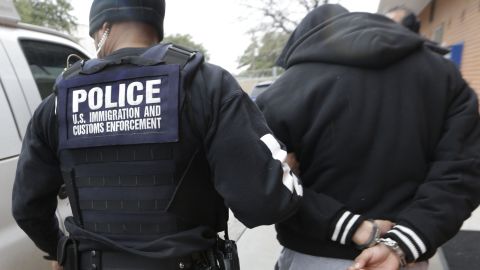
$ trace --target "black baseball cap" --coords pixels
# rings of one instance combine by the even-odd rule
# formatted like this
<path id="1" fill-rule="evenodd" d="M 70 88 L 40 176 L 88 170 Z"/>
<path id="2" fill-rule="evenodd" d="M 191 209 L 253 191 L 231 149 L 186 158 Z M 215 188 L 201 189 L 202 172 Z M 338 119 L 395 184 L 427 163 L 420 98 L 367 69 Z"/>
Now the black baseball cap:
<path id="1" fill-rule="evenodd" d="M 133 21 L 142 22 L 151 25 L 157 30 L 160 40 L 162 40 L 164 35 L 163 27 L 163 23 L 165 15 L 165 0 L 94 0 L 90 12 L 90 26 L 89 33 L 92 38 L 94 33 L 100 29 L 105 22 L 113 23 L 118 22 Z"/>

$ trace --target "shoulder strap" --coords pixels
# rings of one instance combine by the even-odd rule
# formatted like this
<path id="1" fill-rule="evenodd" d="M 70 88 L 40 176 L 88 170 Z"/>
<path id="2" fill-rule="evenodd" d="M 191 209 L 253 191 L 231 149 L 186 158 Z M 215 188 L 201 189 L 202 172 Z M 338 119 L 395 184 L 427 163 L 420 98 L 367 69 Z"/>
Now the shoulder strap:
<path id="1" fill-rule="evenodd" d="M 181 46 L 173 44 L 170 44 L 168 47 L 166 52 L 163 58 L 163 61 L 167 64 L 178 64 L 181 66 L 182 70 L 188 62 L 195 56 L 197 52 L 195 51 L 190 50 Z"/>
<path id="2" fill-rule="evenodd" d="M 189 49 L 178 45 L 173 44 L 169 44 L 165 53 L 162 59 L 166 64 L 179 64 L 182 72 L 182 86 L 184 90 L 185 95 L 184 99 L 181 105 L 183 109 L 187 105 L 192 103 L 190 87 L 193 74 L 198 66 L 199 62 L 198 61 L 203 61 L 203 57 L 198 58 L 196 62 L 193 58 L 194 59 L 198 52 Z M 191 126 L 195 134 L 200 138 L 200 132 L 196 122 L 194 118 L 193 113 L 191 109 L 187 109 L 187 116 Z M 191 62 L 195 62 L 190 65 L 186 66 Z M 149 52 L 147 50 L 146 54 Z"/>

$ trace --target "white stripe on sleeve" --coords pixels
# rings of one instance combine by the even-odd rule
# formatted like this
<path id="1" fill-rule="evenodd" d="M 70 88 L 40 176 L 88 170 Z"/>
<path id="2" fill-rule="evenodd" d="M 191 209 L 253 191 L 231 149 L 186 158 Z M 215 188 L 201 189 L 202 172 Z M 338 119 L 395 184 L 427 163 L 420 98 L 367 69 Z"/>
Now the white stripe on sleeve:
<path id="1" fill-rule="evenodd" d="M 346 243 L 346 239 L 348 234 L 355 222 L 359 219 L 360 215 L 356 215 L 352 218 L 351 218 L 343 232 L 343 234 L 340 243 L 343 245 L 347 244 Z"/>
<path id="2" fill-rule="evenodd" d="M 424 243 L 416 233 L 411 229 L 407 227 L 401 225 L 397 225 L 393 228 L 395 228 L 404 233 L 410 236 L 414 241 L 418 247 L 419 247 L 422 254 L 426 253 L 427 249 L 425 244 Z"/>
<path id="3" fill-rule="evenodd" d="M 261 140 L 269 149 L 272 155 L 273 159 L 280 161 L 282 165 L 283 173 L 283 177 L 282 181 L 285 187 L 286 186 L 293 194 L 294 190 L 299 196 L 303 196 L 303 188 L 300 184 L 298 178 L 292 173 L 290 168 L 286 162 L 287 156 L 287 151 L 283 150 L 277 140 L 270 134 L 262 136 Z"/>
<path id="4" fill-rule="evenodd" d="M 413 243 L 411 242 L 409 238 L 404 235 L 399 231 L 395 229 L 391 230 L 390 229 L 389 233 L 392 233 L 398 236 L 403 243 L 407 246 L 411 253 L 414 258 L 414 260 L 418 259 L 420 255 L 417 249 Z"/>
<path id="5" fill-rule="evenodd" d="M 352 214 L 350 211 L 346 211 L 337 222 L 335 228 L 334 232 L 331 239 L 333 241 L 337 241 L 339 235 L 343 224 L 348 217 Z"/>

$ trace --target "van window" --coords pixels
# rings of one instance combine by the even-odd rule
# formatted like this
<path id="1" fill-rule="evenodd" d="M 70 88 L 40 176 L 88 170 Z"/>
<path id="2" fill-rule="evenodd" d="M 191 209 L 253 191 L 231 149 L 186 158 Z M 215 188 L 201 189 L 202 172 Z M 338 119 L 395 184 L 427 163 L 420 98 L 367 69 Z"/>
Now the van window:
<path id="1" fill-rule="evenodd" d="M 88 59 L 85 55 L 70 47 L 66 46 L 42 41 L 30 40 L 20 40 L 21 46 L 29 65 L 42 99 L 46 98 L 52 93 L 54 84 L 56 79 L 66 66 L 66 60 L 70 54 L 76 54 L 84 59 Z"/>
<path id="2" fill-rule="evenodd" d="M 21 144 L 19 132 L 17 127 L 5 94 L 0 84 L 0 121 L 2 124 L 2 132 L 0 132 L 0 160 L 1 160 L 18 155 L 20 151 Z"/>

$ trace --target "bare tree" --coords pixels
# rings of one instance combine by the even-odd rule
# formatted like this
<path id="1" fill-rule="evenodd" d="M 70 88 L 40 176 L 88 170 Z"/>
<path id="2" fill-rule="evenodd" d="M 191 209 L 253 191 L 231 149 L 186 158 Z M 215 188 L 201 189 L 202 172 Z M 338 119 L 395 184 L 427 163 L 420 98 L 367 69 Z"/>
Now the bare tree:
<path id="1" fill-rule="evenodd" d="M 238 61 L 240 67 L 247 67 L 247 71 L 272 68 L 281 52 L 285 43 L 290 35 L 297 26 L 301 19 L 309 12 L 319 6 L 325 4 L 329 0 L 238 0 L 245 6 L 253 12 L 255 12 L 262 17 L 257 26 L 249 31 L 252 37 L 252 41 Z"/>
<path id="2" fill-rule="evenodd" d="M 265 20 L 259 24 L 257 31 L 269 32 L 278 31 L 289 34 L 293 31 L 298 24 L 299 19 L 303 17 L 305 14 L 328 1 L 328 0 L 285 0 L 253 0 L 251 1 L 242 1 L 245 6 L 252 10 L 262 14 Z"/>
<path id="3" fill-rule="evenodd" d="M 301 4 L 307 11 L 308 12 L 312 10 L 320 5 L 320 0 L 304 0 L 300 1 L 302 2 Z M 324 4 L 328 4 L 328 0 L 324 0 L 323 3 Z"/>

